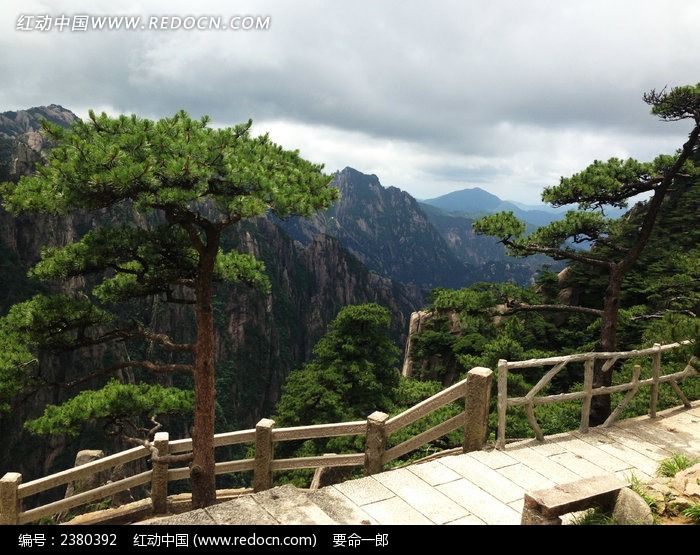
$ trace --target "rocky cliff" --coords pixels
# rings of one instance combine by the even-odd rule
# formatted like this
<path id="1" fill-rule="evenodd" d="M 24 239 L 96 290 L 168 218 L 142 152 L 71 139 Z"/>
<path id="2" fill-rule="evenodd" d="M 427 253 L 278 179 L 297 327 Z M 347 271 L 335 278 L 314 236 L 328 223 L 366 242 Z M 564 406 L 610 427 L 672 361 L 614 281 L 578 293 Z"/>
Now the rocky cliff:
<path id="1" fill-rule="evenodd" d="M 420 203 L 409 194 L 395 187 L 383 187 L 376 175 L 368 175 L 348 167 L 334 175 L 333 184 L 340 190 L 340 199 L 330 209 L 311 218 L 290 218 L 280 223 L 291 236 L 305 244 L 321 233 L 335 237 L 347 249 L 370 269 L 403 283 L 410 283 L 427 290 L 437 287 L 459 288 L 480 281 L 513 281 L 523 284 L 529 283 L 540 265 L 552 261 L 541 256 L 525 261 L 509 257 L 496 239 L 476 235 L 472 228 L 474 220 L 461 215 L 448 213 L 431 205 Z"/>
<path id="2" fill-rule="evenodd" d="M 561 268 L 562 264 L 542 255 L 525 258 L 515 258 L 508 255 L 503 245 L 495 238 L 476 234 L 473 228 L 474 219 L 465 216 L 447 212 L 433 206 L 422 203 L 420 205 L 430 222 L 440 234 L 457 258 L 463 262 L 478 268 L 479 281 L 501 282 L 510 281 L 525 285 L 530 283 L 539 268 L 546 263 L 555 269 Z"/>
<path id="3" fill-rule="evenodd" d="M 261 417 L 271 415 L 285 377 L 291 369 L 302 364 L 339 309 L 346 304 L 376 302 L 390 308 L 396 341 L 404 340 L 409 314 L 423 303 L 423 292 L 418 288 L 404 285 L 370 271 L 335 239 L 325 235 L 312 236 L 303 244 L 294 240 L 271 219 L 261 218 L 240 225 L 224 238 L 224 246 L 253 253 L 265 262 L 273 289 L 268 297 L 241 287 L 220 287 L 216 301 L 218 378 L 217 391 L 220 408 L 217 424 L 222 431 L 250 426 Z M 0 209 L 0 310 L 4 313 L 11 304 L 27 298 L 45 287 L 26 278 L 26 270 L 36 261 L 43 246 L 66 244 L 94 225 L 101 215 L 78 218 L 50 218 L 42 216 L 13 217 Z M 22 430 L 22 421 L 39 414 L 47 403 L 58 403 L 65 397 L 60 390 L 43 390 L 16 401 L 12 413 L 0 416 L 0 432 L 13 449 L 0 452 L 0 473 L 9 470 L 22 472 L 27 479 L 69 466 L 78 449 L 102 447 L 109 451 L 117 447 L 105 444 L 98 430 L 90 431 L 67 447 L 64 439 L 36 440 Z M 53 105 L 20 112 L 10 112 L 0 115 L 0 163 L 6 180 L 29 174 L 45 155 L 47 147 L 38 131 L 41 117 L 67 125 L 76 117 L 60 107 Z M 156 299 L 150 299 L 144 303 L 142 317 L 147 324 L 170 333 L 175 337 L 187 337 L 193 331 L 191 315 L 185 307 L 168 305 Z M 124 356 L 125 352 L 100 349 L 86 356 L 44 361 L 51 377 L 60 380 L 99 364 L 102 357 Z M 173 435 L 181 435 L 185 430 L 172 430 Z"/>
<path id="4" fill-rule="evenodd" d="M 336 237 L 342 245 L 371 270 L 403 283 L 410 283 L 426 289 L 437 287 L 460 287 L 479 280 L 478 268 L 466 261 L 460 260 L 432 224 L 415 199 L 409 194 L 395 187 L 383 187 L 376 175 L 368 175 L 348 167 L 334 175 L 333 184 L 340 192 L 340 199 L 328 210 L 311 218 L 290 218 L 280 223 L 290 235 L 305 244 L 320 233 Z"/>

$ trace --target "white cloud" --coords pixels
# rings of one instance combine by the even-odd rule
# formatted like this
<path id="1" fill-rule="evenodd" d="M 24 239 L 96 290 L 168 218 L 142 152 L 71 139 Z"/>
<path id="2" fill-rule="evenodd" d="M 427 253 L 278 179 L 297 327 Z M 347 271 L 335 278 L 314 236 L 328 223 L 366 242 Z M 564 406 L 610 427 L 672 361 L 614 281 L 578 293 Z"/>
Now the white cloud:
<path id="1" fill-rule="evenodd" d="M 503 123 L 495 127 L 491 141 L 502 145 L 503 156 L 476 156 L 447 152 L 429 145 L 412 142 L 378 138 L 361 132 L 340 130 L 329 126 L 311 125 L 278 120 L 257 122 L 252 131 L 257 134 L 268 132 L 273 140 L 286 147 L 299 149 L 303 156 L 317 163 L 324 163 L 328 171 L 335 171 L 349 165 L 364 172 L 377 174 L 384 186 L 395 186 L 408 191 L 418 198 L 432 198 L 454 190 L 477 186 L 486 189 L 503 198 L 529 203 L 539 203 L 539 194 L 544 186 L 556 184 L 561 176 L 567 176 L 581 170 L 595 159 L 607 159 L 611 157 L 649 159 L 660 153 L 671 153 L 677 146 L 677 139 L 668 133 L 653 138 L 628 134 L 597 134 L 592 131 L 540 128 L 532 126 Z"/>
<path id="2" fill-rule="evenodd" d="M 4 0 L 0 5 L 0 40 L 0 111 L 58 102 L 82 115 L 91 107 L 111 113 L 132 112 L 159 118 L 182 108 L 198 116 L 206 112 L 223 125 L 254 118 L 259 128 L 269 127 L 277 140 L 334 169 L 350 165 L 378 175 L 384 184 L 399 186 L 421 198 L 475 184 L 507 198 L 532 202 L 544 186 L 583 168 L 595 158 L 632 155 L 644 158 L 675 149 L 684 139 L 685 127 L 656 123 L 640 99 L 645 89 L 697 82 L 697 54 L 700 50 L 700 3 L 692 0 L 592 0 L 574 3 L 550 0 L 465 2 L 448 0 L 430 5 L 418 1 L 292 2 L 281 0 L 233 2 L 220 0 L 203 2 L 114 0 L 107 5 L 85 0 Z M 18 14 L 189 15 L 270 15 L 270 30 L 259 32 L 17 32 L 14 27 Z"/>

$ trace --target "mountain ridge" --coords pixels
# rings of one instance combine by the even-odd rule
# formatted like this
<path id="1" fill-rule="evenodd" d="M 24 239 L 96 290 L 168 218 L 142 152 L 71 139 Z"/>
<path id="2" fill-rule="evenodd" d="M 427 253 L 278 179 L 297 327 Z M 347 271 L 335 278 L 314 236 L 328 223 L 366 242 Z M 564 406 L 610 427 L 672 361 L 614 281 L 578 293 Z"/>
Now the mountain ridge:
<path id="1" fill-rule="evenodd" d="M 408 193 L 396 187 L 383 187 L 375 174 L 365 174 L 351 167 L 347 167 L 334 174 L 332 183 L 340 192 L 340 199 L 328 210 L 307 218 L 293 217 L 278 221 L 289 235 L 303 244 L 308 244 L 318 233 L 338 238 L 342 245 L 371 270 L 401 282 L 414 284 L 427 289 L 439 286 L 458 287 L 473 283 L 478 277 L 478 269 L 460 260 L 434 227 L 415 199 Z"/>
<path id="2" fill-rule="evenodd" d="M 41 126 L 41 120 L 45 119 L 50 122 L 66 127 L 79 118 L 71 111 L 57 104 L 50 104 L 46 106 L 39 106 L 17 111 L 8 111 L 0 113 L 0 138 L 11 139 L 15 138 L 25 133 L 38 131 Z"/>
<path id="3" fill-rule="evenodd" d="M 441 209 L 450 214 L 475 218 L 488 214 L 504 211 L 512 211 L 520 219 L 536 227 L 546 225 L 561 218 L 563 214 L 554 210 L 549 210 L 536 208 L 530 209 L 523 208 L 524 205 L 503 199 L 478 187 L 473 188 L 467 188 L 451 192 L 435 198 L 423 200 L 422 203 Z"/>

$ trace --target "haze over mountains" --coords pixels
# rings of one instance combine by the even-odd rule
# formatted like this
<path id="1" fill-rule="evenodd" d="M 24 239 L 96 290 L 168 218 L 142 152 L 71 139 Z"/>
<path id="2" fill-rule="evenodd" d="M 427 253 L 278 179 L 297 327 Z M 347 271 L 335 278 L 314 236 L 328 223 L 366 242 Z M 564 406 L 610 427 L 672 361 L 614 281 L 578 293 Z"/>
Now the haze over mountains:
<path id="1" fill-rule="evenodd" d="M 395 187 L 383 187 L 376 175 L 365 174 L 353 168 L 347 167 L 334 175 L 333 184 L 340 192 L 340 199 L 329 209 L 310 218 L 289 218 L 279 223 L 290 236 L 306 245 L 318 233 L 337 237 L 341 244 L 371 270 L 401 282 L 414 284 L 424 289 L 439 287 L 462 287 L 478 281 L 514 281 L 527 284 L 532 278 L 535 270 L 531 261 L 518 260 L 507 256 L 503 247 L 494 238 L 478 236 L 472 230 L 473 219 L 460 215 L 450 214 L 432 206 L 420 203 L 409 194 Z"/>
<path id="2" fill-rule="evenodd" d="M 474 187 L 451 192 L 439 197 L 419 201 L 423 207 L 430 206 L 441 210 L 455 216 L 461 216 L 474 219 L 489 214 L 505 211 L 512 211 L 516 217 L 527 223 L 530 230 L 543 226 L 563 218 L 567 211 L 575 209 L 574 206 L 555 207 L 544 204 L 531 205 L 513 201 L 504 200 L 478 187 Z M 607 206 L 605 210 L 605 216 L 613 218 L 619 217 L 627 210 Z"/>
<path id="3" fill-rule="evenodd" d="M 434 198 L 421 201 L 422 203 L 441 209 L 447 212 L 473 218 L 502 211 L 511 211 L 520 219 L 535 226 L 543 226 L 557 220 L 566 212 L 566 208 L 555 208 L 544 205 L 538 206 L 522 204 L 504 200 L 480 188 L 476 187 L 456 191 Z"/>

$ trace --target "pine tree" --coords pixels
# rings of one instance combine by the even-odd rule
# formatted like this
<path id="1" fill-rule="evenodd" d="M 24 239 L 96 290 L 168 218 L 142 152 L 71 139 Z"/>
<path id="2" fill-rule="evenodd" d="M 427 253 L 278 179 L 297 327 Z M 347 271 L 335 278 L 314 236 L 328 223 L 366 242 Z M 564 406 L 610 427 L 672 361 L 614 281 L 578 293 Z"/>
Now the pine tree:
<path id="1" fill-rule="evenodd" d="M 700 83 L 694 86 L 677 87 L 669 91 L 653 91 L 643 96 L 653 113 L 664 121 L 692 120 L 693 126 L 687 140 L 675 155 L 661 155 L 651 162 L 642 163 L 632 159 L 624 160 L 613 158 L 606 162 L 596 161 L 580 173 L 561 179 L 559 185 L 545 188 L 541 199 L 555 206 L 578 205 L 578 210 L 568 212 L 564 218 L 525 236 L 525 226 L 510 211 L 485 217 L 474 224 L 476 232 L 498 237 L 514 256 L 526 256 L 542 253 L 558 260 L 568 260 L 602 270 L 609 276 L 601 308 L 561 305 L 519 305 L 517 310 L 566 311 L 586 314 L 601 318 L 600 350 L 615 351 L 617 344 L 617 329 L 623 280 L 637 261 L 649 241 L 663 203 L 672 189 L 697 185 L 698 168 L 693 161 L 693 154 L 698 148 L 700 132 Z M 652 194 L 644 206 L 644 216 L 635 234 L 623 221 L 616 221 L 604 218 L 604 206 L 625 207 L 628 200 L 642 193 Z M 601 424 L 610 413 L 610 396 L 595 396 L 591 408 L 591 425 Z M 596 364 L 594 387 L 611 385 L 612 371 L 602 373 L 602 364 Z M 590 249 L 574 248 L 572 243 L 578 246 L 589 245 Z"/>
<path id="2" fill-rule="evenodd" d="M 215 347 L 213 302 L 216 281 L 243 282 L 264 291 L 269 287 L 262 263 L 249 254 L 222 251 L 219 244 L 223 231 L 243 220 L 273 211 L 279 215 L 308 214 L 327 207 L 337 197 L 321 167 L 302 159 L 297 151 L 288 151 L 273 143 L 267 135 L 256 137 L 250 135 L 251 122 L 224 129 L 211 129 L 208 118 L 193 120 L 184 111 L 159 121 L 123 116 L 113 118 L 91 112 L 88 121 L 75 123 L 68 131 L 47 123 L 44 128 L 56 145 L 35 175 L 1 185 L 5 208 L 16 214 L 31 212 L 62 214 L 93 212 L 101 215 L 99 221 L 109 221 L 105 214 L 132 214 L 129 223 L 99 226 L 65 247 L 47 249 L 31 274 L 43 280 L 66 281 L 78 277 L 88 277 L 82 290 L 71 295 L 39 296 L 12 309 L 10 317 L 1 323 L 14 339 L 13 348 L 0 358 L 1 393 L 12 394 L 38 378 L 35 351 L 65 352 L 101 344 L 145 340 L 180 359 L 174 363 L 151 360 L 126 360 L 101 371 L 107 376 L 122 368 L 139 368 L 153 372 L 183 372 L 192 375 L 194 387 L 194 418 L 191 475 L 193 507 L 204 507 L 216 501 L 213 442 L 215 406 Z M 112 308 L 120 303 L 156 295 L 168 302 L 189 305 L 195 314 L 196 334 L 191 343 L 178 343 L 160 331 L 148 329 L 134 320 L 116 317 Z"/>
<path id="3" fill-rule="evenodd" d="M 390 314 L 386 308 L 371 303 L 344 307 L 329 326 L 329 331 L 315 346 L 312 360 L 303 367 L 290 373 L 277 406 L 275 419 L 279 424 L 292 426 L 345 421 L 364 418 L 375 410 L 389 411 L 393 404 L 393 396 L 399 381 L 398 363 L 399 351 L 389 337 Z"/>

